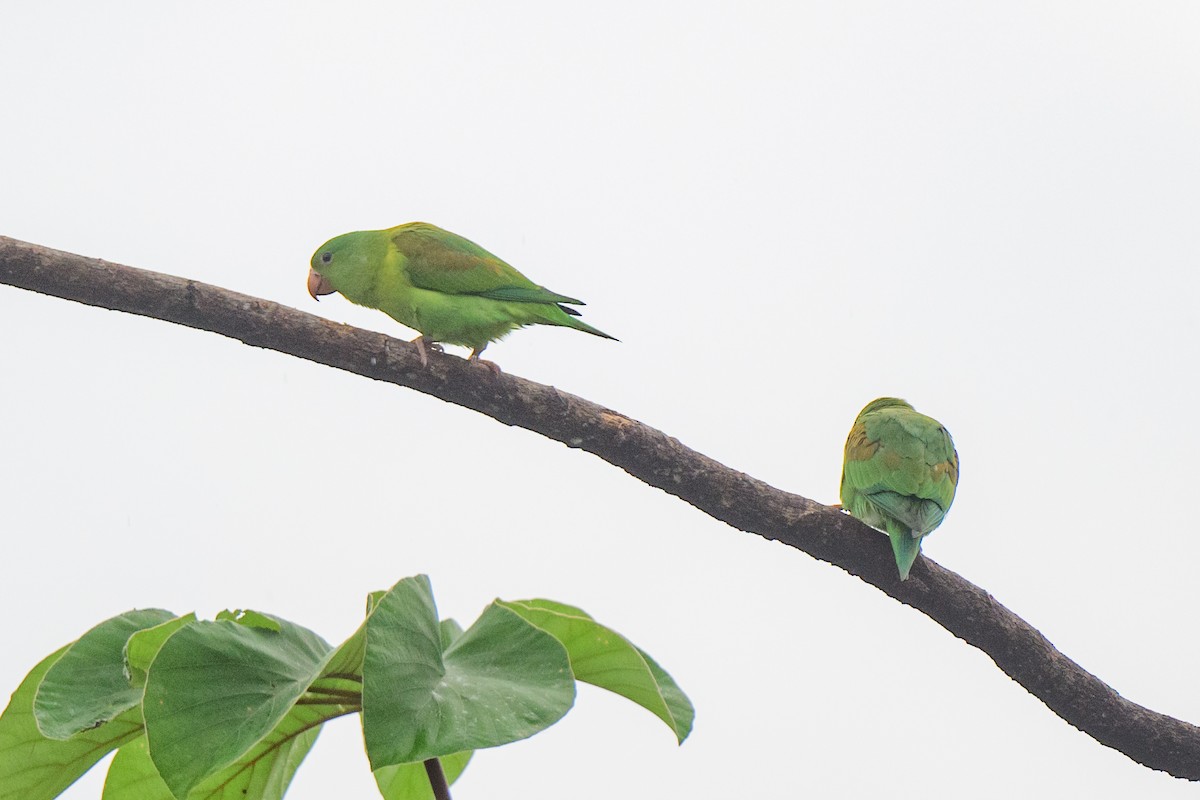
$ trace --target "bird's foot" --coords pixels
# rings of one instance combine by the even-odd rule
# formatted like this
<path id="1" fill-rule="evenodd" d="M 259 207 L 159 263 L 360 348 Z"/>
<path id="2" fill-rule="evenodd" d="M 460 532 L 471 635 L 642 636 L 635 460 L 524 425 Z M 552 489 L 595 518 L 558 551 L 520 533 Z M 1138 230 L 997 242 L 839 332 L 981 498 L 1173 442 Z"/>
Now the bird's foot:
<path id="1" fill-rule="evenodd" d="M 501 368 L 494 362 L 481 359 L 479 355 L 481 350 L 473 350 L 467 359 L 469 363 L 474 363 L 485 367 L 492 371 L 493 375 L 498 376 L 502 373 Z"/>
<path id="2" fill-rule="evenodd" d="M 423 335 L 418 337 L 410 341 L 417 346 L 422 366 L 423 367 L 428 367 L 428 359 L 426 349 L 426 343 Z M 435 342 L 428 342 L 428 349 L 440 353 L 444 352 L 443 346 Z"/>

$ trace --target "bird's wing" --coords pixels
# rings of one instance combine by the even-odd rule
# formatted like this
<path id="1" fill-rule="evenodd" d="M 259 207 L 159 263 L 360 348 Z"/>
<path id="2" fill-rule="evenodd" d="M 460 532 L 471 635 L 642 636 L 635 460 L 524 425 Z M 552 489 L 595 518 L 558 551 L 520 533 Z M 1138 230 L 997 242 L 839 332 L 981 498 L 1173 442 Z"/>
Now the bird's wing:
<path id="1" fill-rule="evenodd" d="M 446 294 L 467 294 L 514 302 L 559 303 L 583 304 L 579 300 L 552 292 L 533 283 L 513 267 L 471 241 L 435 226 L 423 223 L 411 223 L 392 229 L 390 237 L 393 245 L 405 260 L 405 269 L 412 284 L 417 287 Z"/>

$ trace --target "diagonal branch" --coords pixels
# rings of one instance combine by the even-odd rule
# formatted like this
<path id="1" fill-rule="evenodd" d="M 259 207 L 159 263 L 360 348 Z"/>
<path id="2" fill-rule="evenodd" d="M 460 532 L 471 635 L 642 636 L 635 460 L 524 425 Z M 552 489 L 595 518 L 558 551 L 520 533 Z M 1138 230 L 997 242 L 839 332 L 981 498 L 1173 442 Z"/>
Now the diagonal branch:
<path id="1" fill-rule="evenodd" d="M 1200 780 L 1200 728 L 1132 703 L 1060 652 L 1033 627 L 965 579 L 926 558 L 919 559 L 906 583 L 898 581 L 888 541 L 861 523 L 832 508 L 776 489 L 694 451 L 662 432 L 586 400 L 521 378 L 480 369 L 456 357 L 431 354 L 428 368 L 422 368 L 415 347 L 382 334 L 339 324 L 279 304 L 183 278 L 133 268 L 0 237 L 0 283 L 88 304 L 156 318 L 238 339 L 249 345 L 269 349 L 416 390 L 597 455 L 641 481 L 676 496 L 732 527 L 779 541 L 839 567 L 935 620 L 951 633 L 986 653 L 1006 673 L 1071 725 L 1144 765 L 1188 780 Z"/>

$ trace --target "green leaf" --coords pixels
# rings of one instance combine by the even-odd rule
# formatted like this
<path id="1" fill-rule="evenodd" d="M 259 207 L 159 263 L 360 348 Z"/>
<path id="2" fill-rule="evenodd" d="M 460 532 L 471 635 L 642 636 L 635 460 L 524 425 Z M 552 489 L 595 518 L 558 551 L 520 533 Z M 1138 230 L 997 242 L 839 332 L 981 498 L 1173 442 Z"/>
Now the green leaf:
<path id="1" fill-rule="evenodd" d="M 425 767 L 423 762 L 383 767 L 373 773 L 384 800 L 435 800 Z M 461 776 L 473 754 L 473 750 L 444 756 L 440 759 L 448 784 L 452 784 Z"/>
<path id="2" fill-rule="evenodd" d="M 327 686 L 330 691 L 339 686 L 342 691 L 358 690 L 358 703 L 361 708 L 362 669 L 365 652 L 367 623 L 365 619 L 363 623 L 337 650 L 327 664 L 314 688 L 319 691 Z M 384 800 L 434 800 L 423 763 L 386 766 L 373 773 Z M 472 750 L 445 756 L 441 760 L 448 782 L 452 784 L 462 774 L 473 754 Z M 443 650 L 463 633 L 460 625 L 448 618 L 439 624 L 439 634 Z M 388 592 L 378 591 L 369 594 L 367 604 L 368 619 Z"/>
<path id="3" fill-rule="evenodd" d="M 191 792 L 188 800 L 276 800 L 282 797 L 297 768 L 312 746 L 324 721 L 357 710 L 360 701 L 356 698 L 348 704 L 339 699 L 323 703 L 309 697 L 307 704 L 293 706 L 286 717 L 268 734 L 232 764 L 204 781 Z M 109 769 L 105 784 L 103 800 L 172 800 L 173 796 L 152 762 L 144 739 L 139 739 L 120 749 Z M 194 615 L 187 615 L 131 636 L 126 649 L 126 657 L 131 672 L 143 675 L 166 639 L 182 625 L 195 619 Z M 279 622 L 256 612 L 223 612 L 225 618 L 238 623 L 260 622 L 251 626 L 274 630 L 283 630 Z"/>
<path id="4" fill-rule="evenodd" d="M 372 769 L 470 750 L 501 745 L 533 735 L 559 720 L 574 703 L 575 687 L 566 651 L 554 637 L 530 624 L 514 612 L 494 604 L 442 653 L 440 628 L 427 576 L 400 580 L 379 603 L 366 623 L 366 650 L 363 666 L 363 723 L 366 748 Z"/>
<path id="5" fill-rule="evenodd" d="M 511 610 L 556 638 L 566 647 L 576 678 L 624 696 L 654 713 L 670 727 L 681 744 L 689 734 L 694 720 L 694 709 L 690 701 L 674 681 L 653 659 L 615 631 L 597 623 L 585 612 L 577 608 L 545 599 L 520 601 L 496 601 L 503 607 Z"/>
<path id="6" fill-rule="evenodd" d="M 34 714 L 40 731 L 48 738 L 63 740 L 108 721 L 141 703 L 141 690 L 131 685 L 126 676 L 123 651 L 127 641 L 136 632 L 159 624 L 174 617 L 170 612 L 156 609 L 130 611 L 100 623 L 66 648 L 66 652 L 49 668 L 37 690 L 33 705 Z"/>
<path id="7" fill-rule="evenodd" d="M 173 795 L 181 800 L 202 781 L 237 760 L 276 728 L 321 672 L 332 650 L 318 635 L 302 627 L 278 619 L 279 630 L 227 620 L 188 624 L 167 639 L 148 670 L 143 704 L 149 753 L 157 770 Z"/>
<path id="8" fill-rule="evenodd" d="M 166 639 L 181 627 L 196 620 L 194 612 L 167 621 L 153 627 L 141 630 L 131 636 L 126 643 L 124 650 L 125 671 L 131 686 L 144 687 L 146 671 Z"/>
<path id="9" fill-rule="evenodd" d="M 0 720 L 0 800 L 50 800 L 62 792 L 110 751 L 140 736 L 142 731 L 140 710 L 131 709 L 97 728 L 80 733 L 67 740 L 51 740 L 42 735 L 35 721 L 33 708 L 36 691 L 48 671 L 69 650 L 66 646 L 47 657 L 31 670 L 14 693 Z"/>
<path id="10" fill-rule="evenodd" d="M 201 782 L 188 796 L 188 800 L 282 800 L 296 770 L 314 744 L 325 717 L 313 706 L 295 706 L 289 714 L 273 731 L 233 764 Z M 108 771 L 102 800 L 174 800 L 172 793 L 155 769 L 143 736 L 119 749 Z"/>

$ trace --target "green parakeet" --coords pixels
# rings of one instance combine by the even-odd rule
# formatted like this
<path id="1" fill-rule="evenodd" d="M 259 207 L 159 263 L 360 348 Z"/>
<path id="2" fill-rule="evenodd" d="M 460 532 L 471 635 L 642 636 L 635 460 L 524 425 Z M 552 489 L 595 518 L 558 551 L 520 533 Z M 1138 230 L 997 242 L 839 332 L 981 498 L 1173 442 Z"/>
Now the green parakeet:
<path id="1" fill-rule="evenodd" d="M 883 397 L 870 402 L 859 414 L 846 441 L 841 493 L 843 507 L 863 522 L 887 533 L 890 538 L 901 580 L 906 580 L 920 549 L 922 539 L 941 524 L 954 499 L 959 472 L 959 460 L 950 434 L 938 421 L 915 411 L 911 405 L 897 398 Z"/>
<path id="2" fill-rule="evenodd" d="M 382 230 L 352 232 L 334 238 L 321 245 L 311 258 L 307 286 L 314 298 L 337 291 L 353 303 L 383 311 L 398 322 L 421 333 L 415 340 L 424 366 L 428 363 L 424 345 L 443 343 L 470 347 L 469 360 L 476 360 L 488 344 L 523 326 L 537 324 L 564 326 L 609 339 L 614 338 L 578 319 L 579 313 L 567 305 L 583 305 L 582 301 L 539 287 L 506 262 L 467 239 L 427 223 L 413 222 Z"/>

